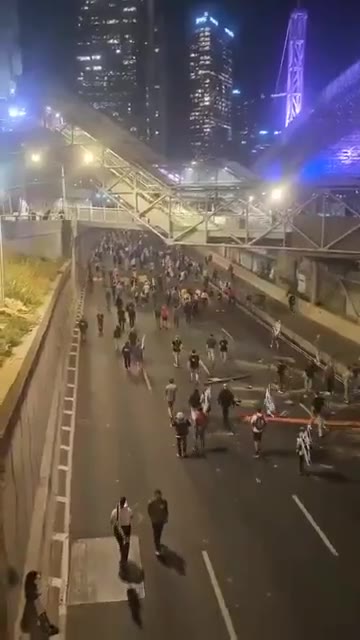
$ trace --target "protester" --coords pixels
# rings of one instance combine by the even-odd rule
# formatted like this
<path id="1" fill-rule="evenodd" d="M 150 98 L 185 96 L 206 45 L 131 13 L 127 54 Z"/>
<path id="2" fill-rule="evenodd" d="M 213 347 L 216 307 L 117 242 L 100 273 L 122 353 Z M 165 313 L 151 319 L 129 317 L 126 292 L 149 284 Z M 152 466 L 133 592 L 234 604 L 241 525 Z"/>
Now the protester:
<path id="1" fill-rule="evenodd" d="M 256 459 L 260 457 L 261 449 L 262 437 L 264 430 L 266 426 L 266 420 L 261 408 L 258 408 L 255 414 L 251 418 L 251 424 L 254 444 L 255 454 Z"/>
<path id="2" fill-rule="evenodd" d="M 177 456 L 187 458 L 187 439 L 189 431 L 190 422 L 185 416 L 182 412 L 178 412 L 175 417 L 172 421 L 172 425 L 175 429 L 177 449 Z"/>
<path id="3" fill-rule="evenodd" d="M 154 491 L 154 497 L 148 502 L 148 512 L 152 526 L 155 549 L 155 554 L 160 557 L 162 548 L 161 543 L 161 539 L 164 526 L 168 523 L 169 515 L 168 505 L 167 501 L 163 498 L 161 490 L 158 489 Z"/>
<path id="4" fill-rule="evenodd" d="M 234 395 L 225 382 L 221 391 L 219 392 L 217 401 L 220 406 L 222 411 L 223 423 L 226 428 L 230 427 L 229 426 L 229 416 L 230 408 L 235 405 L 235 399 Z"/>
<path id="5" fill-rule="evenodd" d="M 114 536 L 118 542 L 120 553 L 120 564 L 122 569 L 125 569 L 128 561 L 130 547 L 131 531 L 131 521 L 133 516 L 132 511 L 129 507 L 125 496 L 120 498 L 120 501 L 112 511 L 110 518 L 110 522 L 113 529 Z"/>

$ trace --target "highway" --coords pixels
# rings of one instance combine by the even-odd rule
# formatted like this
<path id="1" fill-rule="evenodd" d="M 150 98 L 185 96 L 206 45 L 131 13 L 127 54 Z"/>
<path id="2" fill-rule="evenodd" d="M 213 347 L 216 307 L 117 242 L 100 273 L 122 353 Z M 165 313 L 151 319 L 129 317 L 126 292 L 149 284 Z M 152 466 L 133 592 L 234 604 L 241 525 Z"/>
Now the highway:
<path id="1" fill-rule="evenodd" d="M 333 640 L 358 638 L 360 506 L 358 496 L 360 477 L 360 443 L 356 430 L 334 430 L 316 447 L 314 472 L 307 477 L 299 476 L 295 451 L 297 427 L 288 422 L 269 425 L 264 436 L 264 454 L 261 460 L 254 459 L 250 428 L 237 414 L 252 412 L 264 395 L 265 387 L 275 376 L 276 353 L 269 349 L 269 333 L 240 310 L 214 305 L 189 327 L 183 321 L 179 330 L 184 346 L 182 368 L 173 368 L 170 344 L 176 330 L 158 330 L 150 306 L 138 311 L 137 330 L 146 336 L 145 359 L 146 375 L 125 372 L 121 358 L 116 356 L 112 337 L 116 310 L 106 315 L 104 337 L 97 337 L 96 312 L 106 307 L 102 282 L 95 282 L 94 290 L 86 296 L 85 314 L 89 322 L 88 339 L 80 350 L 71 491 L 70 568 L 66 622 L 66 640 L 112 640 L 118 638 L 237 640 Z M 229 335 L 230 355 L 228 364 L 215 364 L 214 376 L 248 375 L 231 386 L 243 404 L 233 412 L 232 431 L 224 430 L 214 397 L 205 458 L 176 458 L 174 431 L 169 426 L 164 390 L 170 376 L 174 376 L 179 389 L 177 409 L 188 411 L 188 397 L 193 388 L 185 364 L 188 352 L 195 347 L 200 351 L 203 363 L 202 381 L 207 380 L 205 343 L 209 333 Z M 126 495 L 134 513 L 130 558 L 132 582 L 128 584 L 119 577 L 119 556 L 110 525 L 110 513 L 121 495 Z M 162 539 L 167 548 L 161 561 L 155 555 L 146 504 L 156 488 L 160 488 L 169 504 L 170 517 Z M 276 398 L 276 404 L 289 417 L 306 417 L 309 401 L 297 393 Z M 280 353 L 292 366 L 292 388 L 302 388 L 301 372 L 305 361 L 303 356 L 282 343 Z M 336 413 L 356 416 L 359 410 L 343 408 L 339 395 Z"/>

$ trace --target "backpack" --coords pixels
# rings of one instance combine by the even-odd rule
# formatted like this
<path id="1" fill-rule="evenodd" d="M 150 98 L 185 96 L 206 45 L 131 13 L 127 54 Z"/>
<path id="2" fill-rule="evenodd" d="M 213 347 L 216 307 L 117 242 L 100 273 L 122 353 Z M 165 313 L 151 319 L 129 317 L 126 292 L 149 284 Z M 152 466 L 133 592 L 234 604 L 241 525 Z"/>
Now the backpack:
<path id="1" fill-rule="evenodd" d="M 264 417 L 259 415 L 253 423 L 253 429 L 261 433 L 264 429 L 266 425 L 266 421 L 265 421 Z"/>

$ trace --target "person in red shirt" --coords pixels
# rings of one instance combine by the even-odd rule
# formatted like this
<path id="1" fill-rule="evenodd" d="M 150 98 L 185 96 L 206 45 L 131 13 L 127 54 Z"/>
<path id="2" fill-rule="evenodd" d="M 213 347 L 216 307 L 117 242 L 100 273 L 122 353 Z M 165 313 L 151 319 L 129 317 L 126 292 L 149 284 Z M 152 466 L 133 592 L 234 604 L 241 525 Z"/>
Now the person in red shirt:
<path id="1" fill-rule="evenodd" d="M 161 308 L 161 314 L 160 318 L 161 322 L 161 328 L 169 329 L 168 328 L 169 310 L 166 304 L 163 304 Z"/>
<path id="2" fill-rule="evenodd" d="M 205 456 L 205 439 L 206 431 L 208 424 L 208 415 L 204 411 L 202 407 L 200 407 L 196 410 L 195 419 L 195 451 L 200 455 Z"/>

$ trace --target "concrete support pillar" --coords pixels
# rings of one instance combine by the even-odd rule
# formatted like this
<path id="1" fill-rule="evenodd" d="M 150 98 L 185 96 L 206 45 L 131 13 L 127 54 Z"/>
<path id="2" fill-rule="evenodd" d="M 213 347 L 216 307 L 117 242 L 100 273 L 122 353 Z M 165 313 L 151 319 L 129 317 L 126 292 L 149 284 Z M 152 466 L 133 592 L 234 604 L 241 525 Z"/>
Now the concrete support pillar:
<path id="1" fill-rule="evenodd" d="M 318 300 L 319 282 L 319 270 L 318 263 L 314 260 L 312 261 L 311 262 L 311 277 L 310 298 L 310 302 L 313 304 L 317 304 Z"/>

